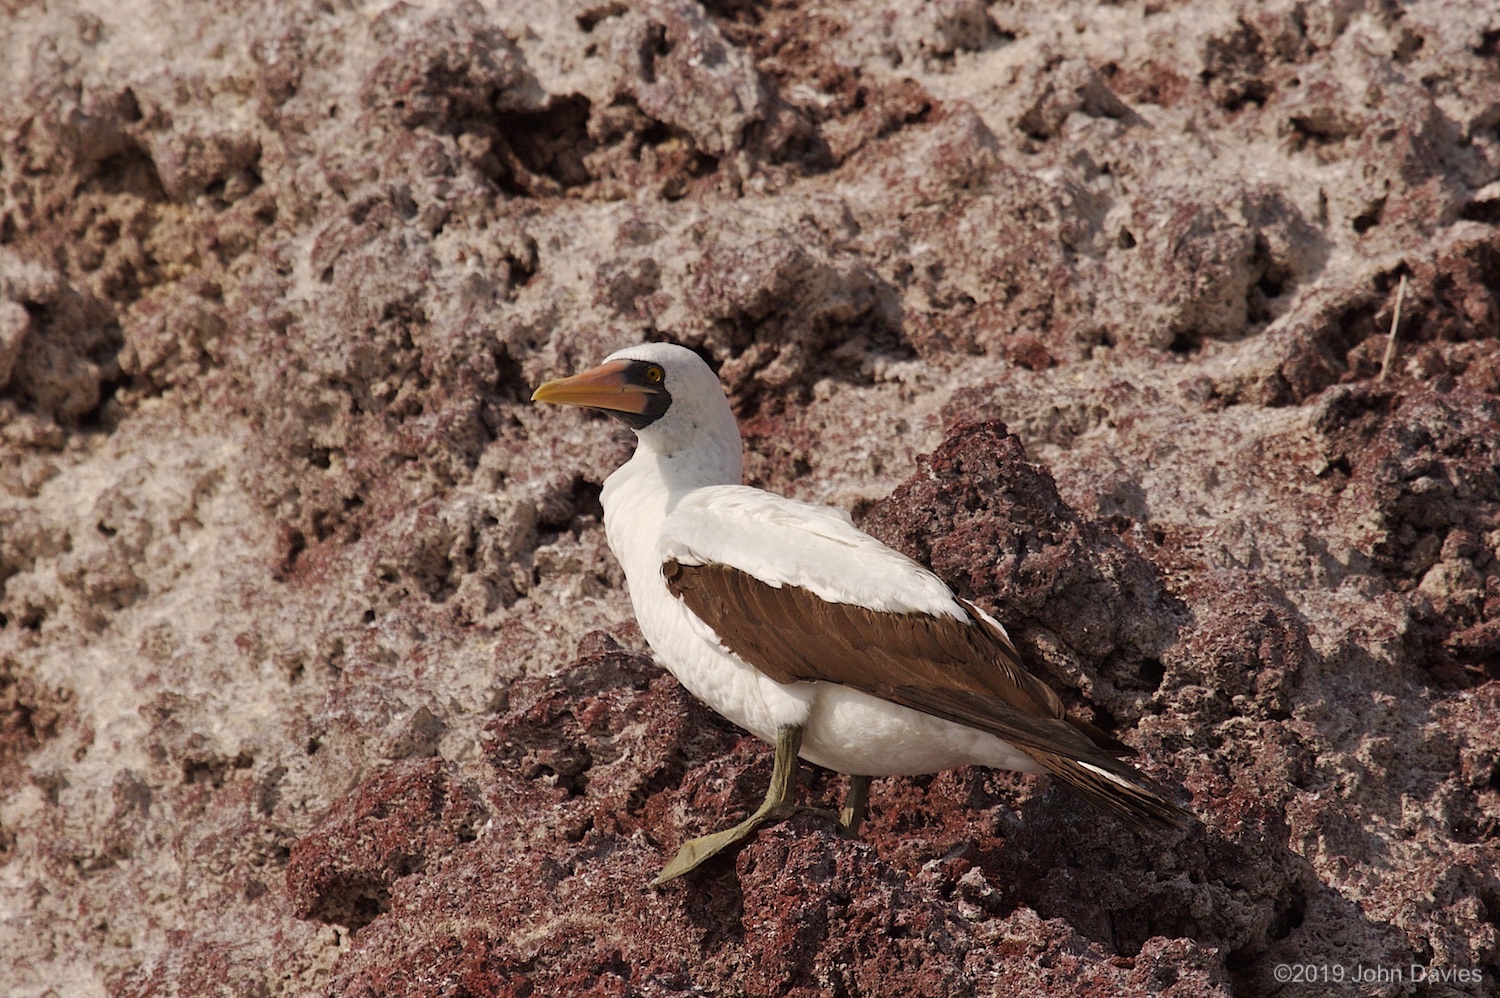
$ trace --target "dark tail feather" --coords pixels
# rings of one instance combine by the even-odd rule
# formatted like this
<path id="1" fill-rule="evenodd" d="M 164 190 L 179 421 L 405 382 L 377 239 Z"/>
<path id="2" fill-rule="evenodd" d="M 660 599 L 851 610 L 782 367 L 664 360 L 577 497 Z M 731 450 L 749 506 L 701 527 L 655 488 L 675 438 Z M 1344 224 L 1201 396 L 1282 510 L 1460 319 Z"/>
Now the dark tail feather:
<path id="1" fill-rule="evenodd" d="M 1117 758 L 1137 756 L 1139 752 L 1119 741 L 1101 729 L 1090 723 L 1071 716 L 1065 716 L 1064 720 L 1089 738 L 1097 746 Z"/>
<path id="2" fill-rule="evenodd" d="M 1102 753 L 1085 761 L 1030 750 L 1031 755 L 1070 791 L 1092 805 L 1137 830 L 1148 834 L 1159 835 L 1166 831 L 1185 829 L 1198 820 L 1182 807 L 1167 798 L 1166 793 L 1133 768 Z"/>

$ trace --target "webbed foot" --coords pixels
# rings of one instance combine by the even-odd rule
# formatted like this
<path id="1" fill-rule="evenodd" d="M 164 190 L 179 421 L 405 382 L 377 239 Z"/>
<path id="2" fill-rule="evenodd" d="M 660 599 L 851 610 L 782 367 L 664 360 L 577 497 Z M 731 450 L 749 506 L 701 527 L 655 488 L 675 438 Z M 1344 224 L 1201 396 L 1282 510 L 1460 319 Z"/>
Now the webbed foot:
<path id="1" fill-rule="evenodd" d="M 653 887 L 662 885 L 693 870 L 707 860 L 749 837 L 762 826 L 778 822 L 801 810 L 817 811 L 791 803 L 801 739 L 801 727 L 788 725 L 778 730 L 771 783 L 762 805 L 745 820 L 728 829 L 691 839 L 683 843 L 676 854 L 652 883 Z"/>

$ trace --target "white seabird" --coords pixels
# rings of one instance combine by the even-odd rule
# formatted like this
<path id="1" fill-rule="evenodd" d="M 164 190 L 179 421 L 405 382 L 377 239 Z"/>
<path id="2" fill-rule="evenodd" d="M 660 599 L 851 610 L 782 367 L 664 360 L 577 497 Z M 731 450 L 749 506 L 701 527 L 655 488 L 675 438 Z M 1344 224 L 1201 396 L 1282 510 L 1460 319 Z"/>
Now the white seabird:
<path id="1" fill-rule="evenodd" d="M 602 498 L 608 542 L 624 570 L 640 630 L 664 666 L 701 702 L 775 747 L 772 784 L 759 810 L 733 828 L 686 842 L 655 882 L 671 880 L 769 823 L 793 814 L 796 758 L 851 776 L 840 828 L 857 833 L 871 777 L 930 773 L 970 764 L 1053 775 L 1090 803 L 1139 828 L 1181 827 L 1189 816 L 1116 756 L 1131 751 L 1085 722 L 1066 717 L 1057 694 L 1025 669 L 1003 626 L 973 604 L 958 598 L 933 572 L 856 528 L 842 510 L 800 502 L 743 485 L 741 433 L 717 377 L 697 354 L 681 346 L 654 342 L 619 350 L 594 370 L 539 386 L 532 400 L 594 408 L 625 420 L 638 434 L 636 454 L 605 481 Z"/>

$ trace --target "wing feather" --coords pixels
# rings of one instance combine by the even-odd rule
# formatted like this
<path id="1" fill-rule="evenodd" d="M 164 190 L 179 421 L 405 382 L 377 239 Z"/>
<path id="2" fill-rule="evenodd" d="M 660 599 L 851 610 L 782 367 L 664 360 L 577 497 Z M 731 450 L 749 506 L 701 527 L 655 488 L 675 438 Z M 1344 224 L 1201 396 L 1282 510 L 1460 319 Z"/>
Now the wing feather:
<path id="1" fill-rule="evenodd" d="M 791 585 L 811 591 L 831 602 L 858 604 L 892 612 L 916 612 L 967 619 L 967 613 L 940 579 L 926 568 L 855 527 L 844 511 L 800 502 L 742 486 L 719 486 L 696 489 L 681 498 L 662 524 L 660 553 L 663 561 L 674 560 L 683 565 L 723 564 L 733 566 L 772 586 Z"/>
<path id="2" fill-rule="evenodd" d="M 1142 775 L 1113 756 L 1125 747 L 1086 723 L 1067 718 L 1055 693 L 1020 667 L 1008 640 L 980 625 L 945 617 L 873 611 L 848 604 L 832 603 L 795 586 L 774 587 L 727 565 L 685 566 L 670 560 L 663 568 L 668 589 L 709 626 L 727 649 L 781 683 L 818 680 L 843 684 L 895 703 L 990 733 L 1026 751 L 1074 793 L 1138 829 L 1148 831 L 1183 827 L 1192 817 L 1152 787 Z"/>
<path id="3" fill-rule="evenodd" d="M 917 613 L 898 614 L 831 602 L 797 586 L 774 587 L 726 565 L 687 566 L 670 560 L 663 569 L 668 589 L 715 632 L 726 648 L 780 683 L 817 680 L 842 684 L 950 720 L 987 730 L 1019 745 L 1049 752 L 1093 751 L 1094 743 L 1064 718 L 1061 701 L 1050 688 L 1020 667 L 1009 644 L 975 623 Z"/>

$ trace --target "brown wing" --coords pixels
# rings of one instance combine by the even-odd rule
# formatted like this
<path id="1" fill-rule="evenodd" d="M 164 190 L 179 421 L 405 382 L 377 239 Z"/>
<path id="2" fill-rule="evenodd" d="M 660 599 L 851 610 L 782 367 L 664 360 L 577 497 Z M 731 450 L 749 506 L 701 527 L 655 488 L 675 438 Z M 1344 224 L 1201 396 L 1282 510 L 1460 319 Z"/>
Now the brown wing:
<path id="1" fill-rule="evenodd" d="M 780 683 L 820 680 L 842 684 L 935 716 L 989 732 L 1025 750 L 1076 794 L 1143 831 L 1182 826 L 1192 817 L 1156 792 L 1138 771 L 1112 757 L 1131 751 L 1086 723 L 1066 718 L 1058 695 L 1024 669 L 1010 640 L 969 606 L 974 623 L 917 613 L 892 613 L 828 601 L 798 586 L 770 586 L 745 572 L 722 564 L 687 566 L 671 560 L 662 567 L 669 590 L 714 629 L 727 649 Z"/>
<path id="2" fill-rule="evenodd" d="M 1015 650 L 1005 635 L 975 615 L 975 623 L 917 613 L 890 613 L 829 601 L 797 586 L 773 587 L 738 569 L 720 564 L 689 566 L 668 560 L 663 569 L 669 589 L 714 630 L 728 649 L 780 683 L 821 680 L 842 684 L 944 718 L 992 732 L 1019 745 L 1045 752 L 1072 752 L 1095 749 L 1094 743 L 1064 719 L 1062 703 L 1051 689 L 1020 666 Z"/>

